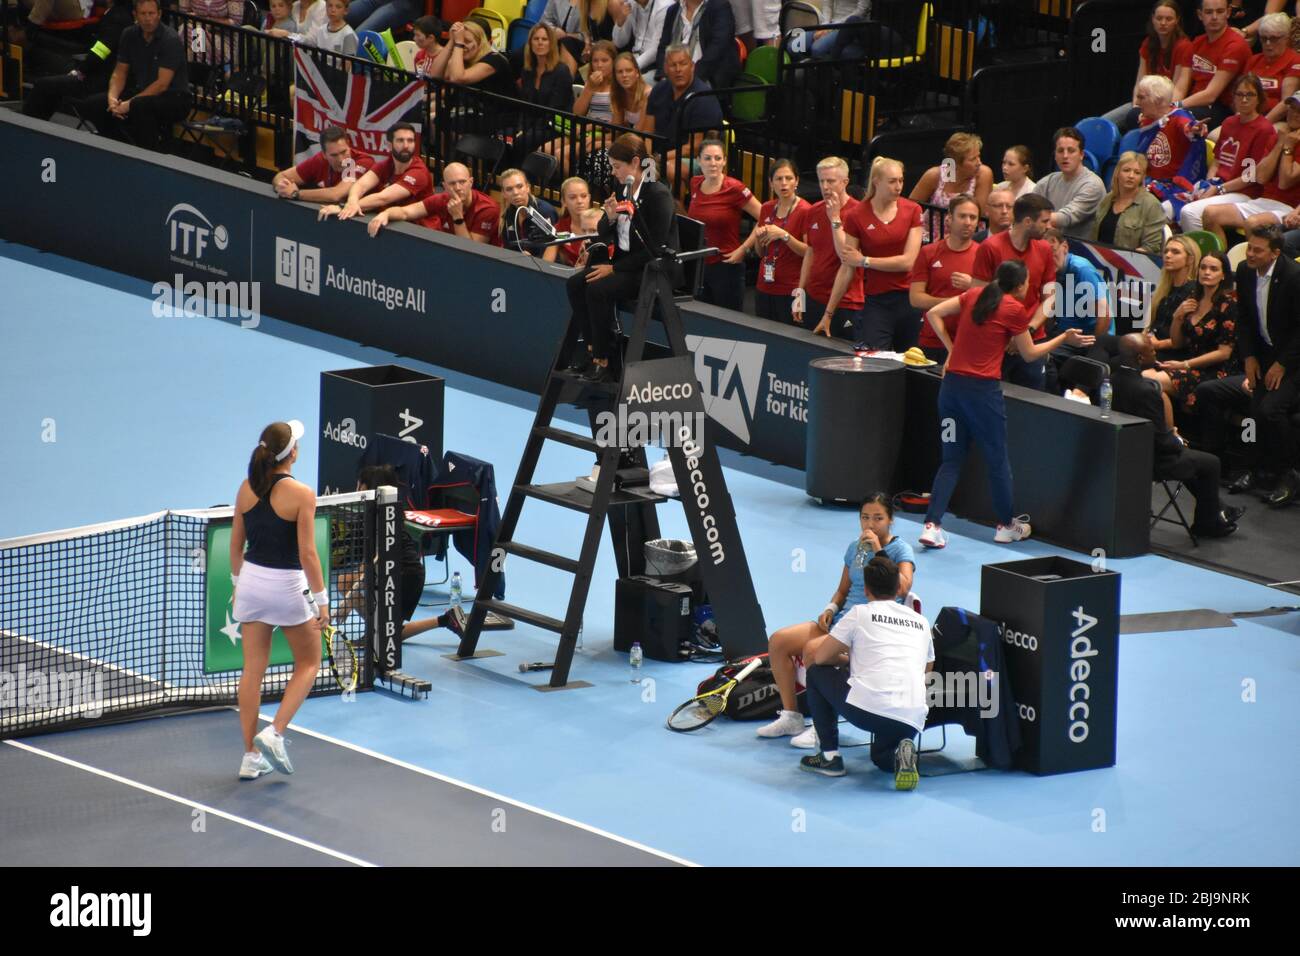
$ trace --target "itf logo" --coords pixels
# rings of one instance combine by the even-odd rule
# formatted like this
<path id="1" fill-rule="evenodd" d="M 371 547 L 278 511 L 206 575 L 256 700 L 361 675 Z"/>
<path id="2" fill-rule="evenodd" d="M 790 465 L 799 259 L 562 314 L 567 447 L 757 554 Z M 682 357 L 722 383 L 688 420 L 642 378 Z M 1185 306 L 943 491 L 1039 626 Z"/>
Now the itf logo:
<path id="1" fill-rule="evenodd" d="M 174 263 L 224 277 L 228 275 L 227 270 L 217 265 L 210 264 L 213 251 L 224 254 L 230 245 L 230 236 L 225 226 L 214 223 L 197 208 L 187 203 L 178 203 L 171 208 L 165 219 L 169 245 L 169 258 Z M 222 260 L 223 256 L 217 256 L 218 263 Z"/>
<path id="2" fill-rule="evenodd" d="M 275 253 L 276 257 L 276 283 L 305 293 L 319 296 L 321 263 L 319 247 L 277 237 Z"/>
<path id="3" fill-rule="evenodd" d="M 762 344 L 688 335 L 685 340 L 695 356 L 695 373 L 701 384 L 705 408 L 710 417 L 744 442 L 749 442 L 762 377 L 766 346 Z"/>

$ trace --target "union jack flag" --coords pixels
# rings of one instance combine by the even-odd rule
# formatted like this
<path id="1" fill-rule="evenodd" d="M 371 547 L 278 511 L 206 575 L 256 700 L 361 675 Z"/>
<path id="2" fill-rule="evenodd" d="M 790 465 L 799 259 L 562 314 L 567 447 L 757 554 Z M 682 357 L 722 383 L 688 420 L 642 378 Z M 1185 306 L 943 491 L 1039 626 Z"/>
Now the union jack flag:
<path id="1" fill-rule="evenodd" d="M 318 64 L 308 50 L 294 48 L 296 80 L 294 107 L 295 139 L 295 161 L 304 161 L 317 151 L 320 131 L 331 124 L 347 130 L 352 148 L 377 160 L 388 156 L 385 134 L 394 124 L 403 120 L 412 124 L 422 139 L 422 107 L 426 87 L 421 79 L 405 83 L 394 81 L 397 71 L 366 67 L 351 61 L 351 72 Z"/>

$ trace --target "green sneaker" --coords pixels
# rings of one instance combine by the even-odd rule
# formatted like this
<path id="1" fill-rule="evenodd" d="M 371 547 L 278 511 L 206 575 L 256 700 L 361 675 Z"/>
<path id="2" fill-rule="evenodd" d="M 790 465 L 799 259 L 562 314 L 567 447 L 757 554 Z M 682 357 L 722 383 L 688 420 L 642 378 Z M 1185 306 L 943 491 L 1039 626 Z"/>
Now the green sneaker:
<path id="1" fill-rule="evenodd" d="M 917 753 L 913 741 L 909 738 L 905 738 L 897 745 L 895 753 L 895 786 L 897 790 L 915 790 L 918 784 L 919 776 L 917 768 Z"/>
<path id="2" fill-rule="evenodd" d="M 800 762 L 801 769 L 811 772 L 834 777 L 844 776 L 846 772 L 844 766 L 842 756 L 838 755 L 831 759 L 827 759 L 821 751 L 814 755 L 803 757 Z"/>

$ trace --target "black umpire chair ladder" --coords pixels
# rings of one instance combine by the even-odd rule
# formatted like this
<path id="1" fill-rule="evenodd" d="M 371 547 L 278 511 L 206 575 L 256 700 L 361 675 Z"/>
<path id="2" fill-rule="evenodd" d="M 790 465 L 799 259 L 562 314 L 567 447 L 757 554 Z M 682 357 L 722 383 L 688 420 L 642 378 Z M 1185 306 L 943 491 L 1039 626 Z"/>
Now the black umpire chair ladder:
<path id="1" fill-rule="evenodd" d="M 456 657 L 473 658 L 488 611 L 560 634 L 555 661 L 546 690 L 591 686 L 585 681 L 567 682 L 604 526 L 609 525 L 620 577 L 645 573 L 644 543 L 660 536 L 655 506 L 668 499 L 652 492 L 641 479 L 647 474 L 645 448 L 606 446 L 596 441 L 598 414 L 615 411 L 628 366 L 645 358 L 648 328 L 657 304 L 671 356 L 689 356 L 681 317 L 675 303 L 672 276 L 674 263 L 707 255 L 716 250 L 704 249 L 678 255 L 668 253 L 646 265 L 618 382 L 592 384 L 566 368 L 579 342 L 579 328 L 572 315 L 551 367 L 491 552 L 492 561 L 478 588 Z M 493 599 L 506 555 L 569 572 L 575 577 L 563 620 Z M 524 502 L 530 498 L 587 514 L 580 555 L 572 559 L 514 539 Z M 600 469 L 591 491 L 574 481 L 534 485 L 534 474 L 545 442 L 559 442 L 594 453 Z M 732 573 L 744 573 L 732 596 L 710 595 L 722 625 L 720 600 L 753 600 L 753 612 L 745 630 L 761 629 L 763 643 L 767 637 L 739 540 Z M 551 425 L 558 405 L 562 403 L 587 409 L 592 431 L 590 436 Z M 720 481 L 713 498 L 731 508 L 724 482 Z M 699 458 L 717 457 L 712 442 L 704 442 Z M 698 539 L 695 544 L 703 562 L 707 550 Z"/>

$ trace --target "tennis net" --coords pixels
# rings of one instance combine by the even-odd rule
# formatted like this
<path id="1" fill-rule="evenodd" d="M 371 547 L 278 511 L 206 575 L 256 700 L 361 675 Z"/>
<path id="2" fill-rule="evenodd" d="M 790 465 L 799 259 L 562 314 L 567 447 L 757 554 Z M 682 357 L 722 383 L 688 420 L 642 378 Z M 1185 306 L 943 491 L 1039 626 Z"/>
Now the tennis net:
<path id="1" fill-rule="evenodd" d="M 239 626 L 233 619 L 228 546 L 233 508 L 225 507 L 190 511 L 165 511 L 130 519 L 0 541 L 0 739 L 158 713 L 235 703 L 243 659 Z M 356 647 L 360 669 L 358 690 L 373 687 L 371 641 L 375 587 L 373 561 L 376 510 L 373 491 L 321 497 L 316 511 L 316 537 L 336 625 Z M 280 697 L 292 671 L 291 654 L 278 631 L 262 689 L 264 701 Z M 327 667 L 321 667 L 312 695 L 340 692 Z"/>

